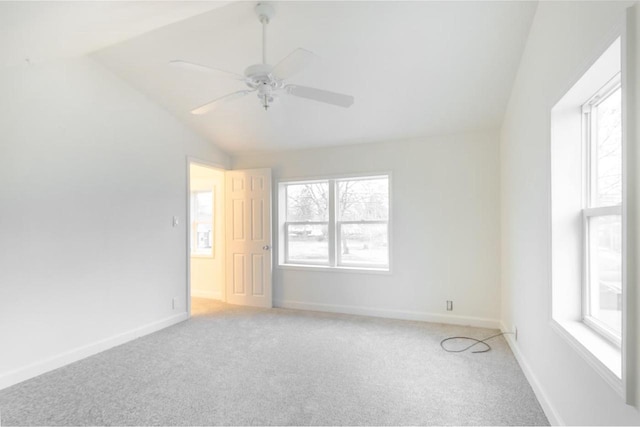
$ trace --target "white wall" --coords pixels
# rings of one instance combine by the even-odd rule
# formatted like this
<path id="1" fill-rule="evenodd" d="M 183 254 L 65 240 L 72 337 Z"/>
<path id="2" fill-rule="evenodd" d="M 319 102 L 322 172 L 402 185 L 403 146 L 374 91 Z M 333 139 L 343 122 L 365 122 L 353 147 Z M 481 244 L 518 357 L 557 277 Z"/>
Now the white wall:
<path id="1" fill-rule="evenodd" d="M 569 424 L 608 425 L 640 424 L 640 414 L 633 407 L 625 405 L 621 397 L 551 328 L 550 246 L 550 110 L 586 68 L 613 40 L 615 23 L 624 19 L 624 10 L 631 2 L 540 2 L 516 79 L 501 134 L 502 262 L 502 319 L 506 329 L 518 328 L 518 341 L 514 345 L 552 421 Z"/>
<path id="2" fill-rule="evenodd" d="M 0 72 L 0 253 L 0 388 L 146 332 L 186 318 L 186 187 L 187 155 L 223 164 L 228 162 L 228 157 L 90 59 L 81 58 L 30 66 L 12 67 Z M 173 215 L 180 217 L 180 227 L 172 228 Z M 178 299 L 176 309 L 172 310 L 173 297 Z"/>
<path id="3" fill-rule="evenodd" d="M 223 299 L 224 281 L 224 256 L 225 252 L 224 245 L 225 234 L 224 213 L 224 182 L 225 176 L 223 170 L 201 166 L 192 163 L 190 169 L 190 185 L 191 191 L 213 191 L 214 195 L 213 256 L 191 256 L 190 260 L 191 266 L 190 274 L 191 284 L 191 297 L 198 297 L 216 299 Z"/>
<path id="4" fill-rule="evenodd" d="M 393 219 L 391 237 L 392 275 L 345 272 L 321 272 L 275 268 L 274 275 L 274 305 L 281 306 L 405 318 L 478 324 L 497 327 L 499 315 L 499 262 L 498 133 L 486 132 L 352 146 L 266 154 L 240 155 L 233 158 L 234 169 L 272 167 L 274 179 L 299 178 L 341 174 L 391 172 L 392 214 Z M 454 312 L 446 312 L 446 300 L 454 300 Z"/>

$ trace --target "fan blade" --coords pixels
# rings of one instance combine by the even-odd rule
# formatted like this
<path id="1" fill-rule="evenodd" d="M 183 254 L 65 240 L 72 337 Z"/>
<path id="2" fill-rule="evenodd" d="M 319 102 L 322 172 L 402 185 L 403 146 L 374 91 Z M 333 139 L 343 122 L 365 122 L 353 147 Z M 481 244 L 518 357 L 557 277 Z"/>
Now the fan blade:
<path id="1" fill-rule="evenodd" d="M 342 94 L 323 90 L 309 87 L 294 85 L 287 85 L 286 87 L 287 93 L 296 96 L 313 100 L 346 108 L 350 107 L 354 102 L 354 97 L 349 95 Z"/>
<path id="2" fill-rule="evenodd" d="M 231 78 L 244 81 L 245 77 L 241 75 L 231 72 L 198 64 L 186 61 L 180 60 L 173 60 L 168 63 L 170 64 L 184 69 L 215 74 L 227 78 Z"/>
<path id="3" fill-rule="evenodd" d="M 285 80 L 298 73 L 308 66 L 318 58 L 315 54 L 307 50 L 300 48 L 298 48 L 291 53 L 277 64 L 274 67 L 272 71 L 273 76 L 281 80 Z"/>
<path id="4" fill-rule="evenodd" d="M 242 90 L 244 91 L 239 91 L 231 93 L 216 99 L 198 107 L 190 112 L 192 114 L 197 115 L 201 115 L 206 113 L 213 109 L 217 104 L 223 101 L 229 101 L 243 97 L 254 91 L 252 90 Z"/>

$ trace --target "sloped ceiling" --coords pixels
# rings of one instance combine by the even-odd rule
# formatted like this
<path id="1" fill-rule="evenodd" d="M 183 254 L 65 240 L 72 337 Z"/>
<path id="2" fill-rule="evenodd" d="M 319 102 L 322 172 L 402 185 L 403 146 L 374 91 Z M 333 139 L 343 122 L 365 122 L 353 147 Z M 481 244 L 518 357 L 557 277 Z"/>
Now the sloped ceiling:
<path id="1" fill-rule="evenodd" d="M 92 57 L 224 150 L 231 153 L 282 150 L 413 138 L 429 135 L 497 128 L 501 123 L 524 44 L 536 7 L 536 2 L 398 2 L 394 1 L 324 2 L 273 2 L 277 14 L 268 27 L 267 61 L 273 65 L 297 47 L 307 48 L 321 58 L 315 65 L 290 80 L 295 83 L 353 95 L 356 102 L 349 110 L 294 97 L 280 97 L 267 113 L 260 106 L 257 98 L 252 95 L 226 104 L 203 116 L 193 116 L 188 111 L 210 100 L 244 88 L 241 82 L 168 66 L 170 59 L 182 59 L 242 73 L 247 66 L 261 61 L 261 27 L 254 13 L 254 2 L 89 2 L 33 2 L 0 4 L 0 24 L 9 36 L 0 40 L 0 68 L 26 60 L 37 61 L 92 52 Z"/>
<path id="2" fill-rule="evenodd" d="M 228 1 L 100 1 L 1 1 L 0 6 L 0 69 L 21 64 L 26 61 L 36 64 L 56 59 L 83 55 L 177 21 L 226 5 Z"/>
<path id="3" fill-rule="evenodd" d="M 274 2 L 277 14 L 268 27 L 268 62 L 274 64 L 298 47 L 304 47 L 322 58 L 314 67 L 292 78 L 290 82 L 355 95 L 355 105 L 347 109 L 291 97 L 283 97 L 266 113 L 253 95 L 228 103 L 204 116 L 192 116 L 189 111 L 207 101 L 244 88 L 241 82 L 168 66 L 170 59 L 182 59 L 221 68 L 242 74 L 245 68 L 261 60 L 261 27 L 253 10 L 254 2 L 240 2 L 167 26 L 108 48 L 94 57 L 228 152 L 281 150 L 410 138 L 426 135 L 496 128 L 500 125 L 536 4 L 527 2 L 365 2 Z"/>

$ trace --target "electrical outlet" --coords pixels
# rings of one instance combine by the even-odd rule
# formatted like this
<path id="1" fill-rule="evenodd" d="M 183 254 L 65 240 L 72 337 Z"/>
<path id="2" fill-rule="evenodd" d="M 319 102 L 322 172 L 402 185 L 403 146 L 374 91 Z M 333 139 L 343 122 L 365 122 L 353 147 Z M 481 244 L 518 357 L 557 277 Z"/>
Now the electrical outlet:
<path id="1" fill-rule="evenodd" d="M 449 300 L 447 300 L 446 305 L 446 310 L 449 311 L 453 311 L 453 301 Z"/>
<path id="2" fill-rule="evenodd" d="M 517 327 L 514 327 L 514 335 L 516 342 L 518 339 L 518 331 Z"/>
<path id="3" fill-rule="evenodd" d="M 172 299 L 172 310 L 175 310 L 177 305 L 177 302 L 175 297 L 173 298 Z"/>

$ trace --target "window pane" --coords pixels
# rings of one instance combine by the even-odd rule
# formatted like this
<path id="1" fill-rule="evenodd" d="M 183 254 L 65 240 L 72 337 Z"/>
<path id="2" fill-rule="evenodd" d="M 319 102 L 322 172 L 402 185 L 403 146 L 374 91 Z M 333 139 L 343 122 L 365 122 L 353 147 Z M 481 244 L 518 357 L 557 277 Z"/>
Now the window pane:
<path id="1" fill-rule="evenodd" d="M 328 221 L 329 191 L 328 182 L 314 182 L 316 183 L 298 184 L 291 184 L 286 186 L 287 206 L 287 221 Z"/>
<path id="2" fill-rule="evenodd" d="M 196 192 L 196 216 L 195 220 L 201 222 L 211 222 L 213 215 L 213 192 Z"/>
<path id="3" fill-rule="evenodd" d="M 213 191 L 194 191 L 191 195 L 191 251 L 192 255 L 205 255 L 209 256 L 213 254 Z"/>
<path id="4" fill-rule="evenodd" d="M 340 261 L 342 265 L 363 265 L 388 266 L 388 224 L 341 224 L 340 229 Z"/>
<path id="5" fill-rule="evenodd" d="M 388 220 L 389 202 L 388 178 L 375 178 L 377 179 L 355 180 L 342 180 L 337 182 L 337 197 L 338 221 L 344 221 L 375 220 Z"/>
<path id="6" fill-rule="evenodd" d="M 589 220 L 589 252 L 590 256 L 589 269 L 589 304 L 590 316 L 601 322 L 620 337 L 621 331 L 621 279 L 622 275 L 621 238 L 621 215 L 616 215 L 592 217 Z"/>
<path id="7" fill-rule="evenodd" d="M 296 261 L 300 262 L 315 263 L 328 263 L 328 226 L 325 224 L 306 224 L 302 225 L 296 224 L 288 224 L 288 260 L 292 262 Z"/>
<path id="8" fill-rule="evenodd" d="M 608 206 L 620 204 L 622 197 L 622 139 L 621 90 L 618 89 L 597 105 L 596 114 L 596 121 L 595 172 L 595 182 L 593 206 Z"/>
<path id="9" fill-rule="evenodd" d="M 199 253 L 203 253 L 210 254 L 212 247 L 212 223 L 198 223 L 196 227 L 196 251 Z"/>

